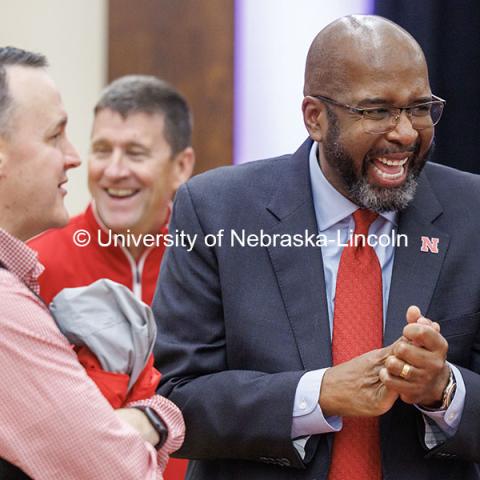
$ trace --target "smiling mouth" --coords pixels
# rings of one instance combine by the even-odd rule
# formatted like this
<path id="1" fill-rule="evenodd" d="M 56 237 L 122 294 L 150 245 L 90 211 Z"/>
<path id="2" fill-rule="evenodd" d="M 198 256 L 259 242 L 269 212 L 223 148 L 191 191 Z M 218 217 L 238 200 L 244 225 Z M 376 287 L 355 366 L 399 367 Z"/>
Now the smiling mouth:
<path id="1" fill-rule="evenodd" d="M 402 178 L 405 172 L 405 165 L 408 161 L 408 156 L 401 159 L 394 159 L 383 157 L 377 157 L 372 160 L 373 168 L 376 173 L 382 178 L 389 180 L 396 180 Z"/>
<path id="2" fill-rule="evenodd" d="M 106 188 L 105 190 L 107 194 L 111 197 L 116 198 L 128 198 L 134 196 L 140 190 L 134 189 L 128 189 L 110 188 Z"/>

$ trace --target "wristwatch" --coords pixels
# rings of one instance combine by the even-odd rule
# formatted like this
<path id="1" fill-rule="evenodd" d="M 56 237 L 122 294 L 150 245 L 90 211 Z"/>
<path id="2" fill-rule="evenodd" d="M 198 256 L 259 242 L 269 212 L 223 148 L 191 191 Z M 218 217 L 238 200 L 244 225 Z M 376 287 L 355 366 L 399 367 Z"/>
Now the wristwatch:
<path id="1" fill-rule="evenodd" d="M 451 368 L 449 368 L 449 378 L 446 386 L 442 394 L 441 404 L 437 406 L 432 407 L 428 407 L 421 405 L 420 406 L 423 410 L 430 411 L 439 411 L 448 409 L 453 399 L 456 389 L 456 381 L 453 372 Z"/>
<path id="2" fill-rule="evenodd" d="M 446 410 L 450 405 L 455 393 L 456 389 L 456 383 L 455 378 L 453 372 L 451 368 L 449 368 L 450 373 L 448 382 L 443 392 L 442 399 L 442 405 L 438 408 L 441 410 Z"/>
<path id="3" fill-rule="evenodd" d="M 148 406 L 138 405 L 134 407 L 142 411 L 146 416 L 154 429 L 155 429 L 159 436 L 159 442 L 154 446 L 157 450 L 161 448 L 167 440 L 168 434 L 168 429 L 163 421 L 160 416 L 156 413 L 154 409 Z"/>

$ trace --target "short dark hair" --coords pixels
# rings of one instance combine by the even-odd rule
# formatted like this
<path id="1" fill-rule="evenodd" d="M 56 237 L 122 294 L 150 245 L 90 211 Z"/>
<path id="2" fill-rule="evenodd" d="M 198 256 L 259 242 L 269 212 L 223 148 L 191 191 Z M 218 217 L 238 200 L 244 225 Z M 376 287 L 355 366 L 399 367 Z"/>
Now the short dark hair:
<path id="1" fill-rule="evenodd" d="M 6 67 L 16 65 L 37 68 L 44 68 L 48 66 L 48 61 L 44 55 L 28 51 L 14 47 L 9 46 L 5 47 L 0 47 L 0 134 L 6 132 L 9 118 L 8 113 L 12 105 L 12 99 L 9 92 Z"/>
<path id="2" fill-rule="evenodd" d="M 118 78 L 105 88 L 94 110 L 95 114 L 104 109 L 109 109 L 120 114 L 125 118 L 132 113 L 163 114 L 165 121 L 165 137 L 169 144 L 174 155 L 191 145 L 192 126 L 193 120 L 188 104 L 182 95 L 171 85 L 157 77 L 144 75 L 129 75 Z"/>

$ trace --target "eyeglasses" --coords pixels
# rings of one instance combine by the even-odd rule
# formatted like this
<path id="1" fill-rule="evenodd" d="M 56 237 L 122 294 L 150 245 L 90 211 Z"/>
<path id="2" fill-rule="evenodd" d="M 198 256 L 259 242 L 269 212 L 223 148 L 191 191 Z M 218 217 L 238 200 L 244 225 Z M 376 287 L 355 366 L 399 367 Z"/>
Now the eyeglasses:
<path id="1" fill-rule="evenodd" d="M 431 128 L 437 124 L 440 120 L 446 101 L 432 94 L 432 100 L 430 101 L 404 107 L 375 106 L 375 107 L 360 108 L 345 104 L 340 103 L 328 97 L 320 95 L 310 95 L 313 97 L 333 105 L 346 109 L 352 113 L 361 116 L 362 126 L 366 133 L 375 134 L 387 133 L 394 130 L 399 121 L 402 112 L 405 111 L 411 123 L 413 129 L 420 130 Z"/>

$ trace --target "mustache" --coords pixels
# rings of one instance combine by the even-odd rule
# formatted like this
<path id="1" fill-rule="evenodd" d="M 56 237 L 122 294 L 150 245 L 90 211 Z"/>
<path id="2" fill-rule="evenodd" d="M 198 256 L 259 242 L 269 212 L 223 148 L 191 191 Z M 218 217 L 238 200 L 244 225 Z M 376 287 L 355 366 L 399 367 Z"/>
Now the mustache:
<path id="1" fill-rule="evenodd" d="M 420 148 L 420 144 L 418 141 L 417 143 L 408 147 L 387 148 L 383 149 L 377 149 L 369 152 L 368 155 L 369 158 L 374 158 L 389 154 L 408 153 L 414 153 L 414 154 L 418 152 Z"/>

